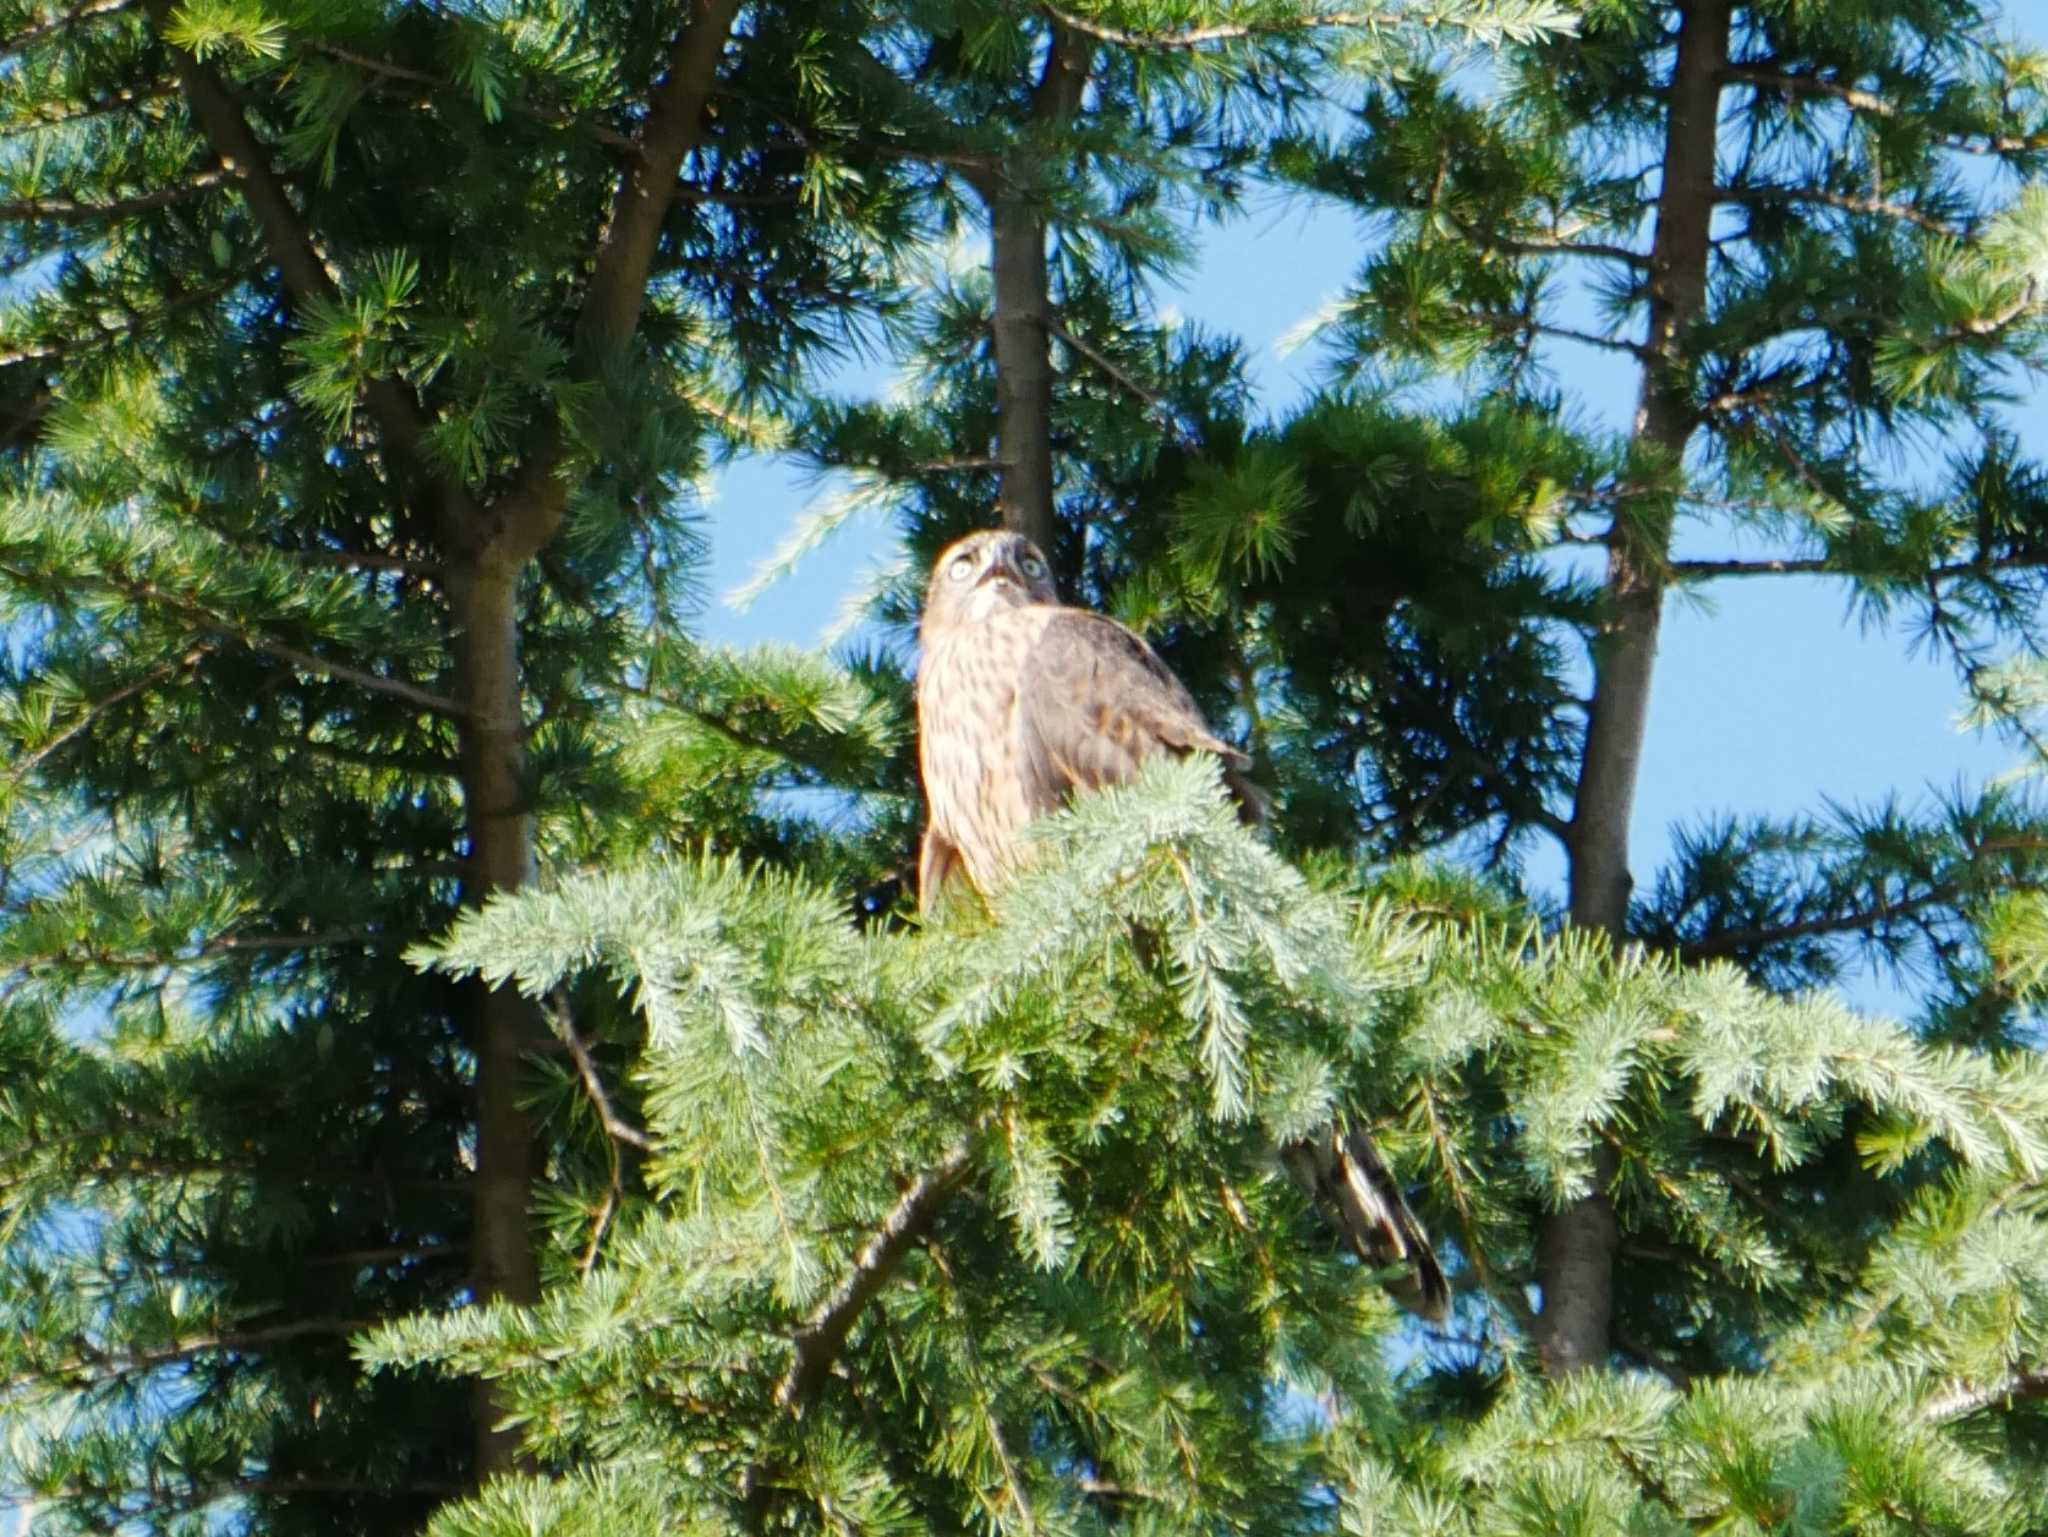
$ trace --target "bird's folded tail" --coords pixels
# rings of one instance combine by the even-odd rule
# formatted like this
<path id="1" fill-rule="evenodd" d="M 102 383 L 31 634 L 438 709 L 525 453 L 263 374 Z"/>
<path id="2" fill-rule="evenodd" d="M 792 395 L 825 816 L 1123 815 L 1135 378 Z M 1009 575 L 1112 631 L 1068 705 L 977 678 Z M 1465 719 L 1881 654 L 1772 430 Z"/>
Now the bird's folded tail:
<path id="1" fill-rule="evenodd" d="M 1371 1140 L 1363 1132 L 1338 1124 L 1284 1148 L 1282 1156 L 1291 1173 L 1316 1199 L 1362 1262 L 1375 1269 L 1398 1270 L 1387 1286 L 1399 1301 L 1428 1320 L 1441 1324 L 1449 1317 L 1451 1298 L 1448 1282 L 1426 1234 Z"/>

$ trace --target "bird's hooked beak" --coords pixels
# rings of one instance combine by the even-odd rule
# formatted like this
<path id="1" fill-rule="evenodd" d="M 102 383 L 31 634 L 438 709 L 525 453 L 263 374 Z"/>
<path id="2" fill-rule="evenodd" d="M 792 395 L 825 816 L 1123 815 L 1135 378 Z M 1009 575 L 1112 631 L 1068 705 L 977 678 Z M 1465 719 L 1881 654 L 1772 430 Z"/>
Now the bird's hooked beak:
<path id="1" fill-rule="evenodd" d="M 1023 591 L 1028 586 L 1012 555 L 1007 551 L 998 555 L 977 580 L 976 586 L 990 586 L 1006 582 Z"/>

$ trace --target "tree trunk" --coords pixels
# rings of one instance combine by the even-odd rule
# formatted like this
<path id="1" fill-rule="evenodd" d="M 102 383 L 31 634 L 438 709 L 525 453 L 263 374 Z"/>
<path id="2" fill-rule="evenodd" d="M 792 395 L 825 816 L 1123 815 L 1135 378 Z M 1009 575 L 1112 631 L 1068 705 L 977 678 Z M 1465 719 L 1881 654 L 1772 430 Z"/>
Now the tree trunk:
<path id="1" fill-rule="evenodd" d="M 534 870 L 533 826 L 526 772 L 523 683 L 517 633 L 518 567 L 494 558 L 488 549 L 449 575 L 457 697 L 466 709 L 460 732 L 460 766 L 471 870 L 466 906 L 526 885 Z M 492 988 L 474 983 L 473 1047 L 476 1061 L 476 1127 L 473 1262 L 475 1295 L 525 1304 L 539 1300 L 539 1277 L 529 1207 L 535 1169 L 533 1126 L 521 1102 L 526 1055 L 544 1036 L 536 1007 L 509 985 Z M 475 1383 L 476 1471 L 479 1481 L 517 1465 L 518 1434 L 497 1429 L 504 1413 L 490 1381 Z"/>
<path id="2" fill-rule="evenodd" d="M 1051 419 L 1053 373 L 1050 355 L 1052 324 L 1046 243 L 1049 230 L 1038 176 L 1021 173 L 1014 154 L 1003 165 L 975 180 L 990 220 L 994 345 L 997 364 L 999 503 L 1003 526 L 1028 537 L 1051 557 L 1055 557 L 1054 478 Z M 1093 54 L 1088 41 L 1055 24 L 1041 76 L 1032 94 L 1032 124 L 1055 129 L 1079 111 Z"/>
<path id="3" fill-rule="evenodd" d="M 1570 921 L 1624 939 L 1632 888 L 1629 835 L 1663 601 L 1674 506 L 1662 492 L 1621 507 L 1608 533 L 1607 626 L 1595 651 L 1595 683 L 1568 844 Z M 1668 98 L 1667 128 L 1651 264 L 1647 356 L 1633 431 L 1635 442 L 1677 475 L 1697 418 L 1692 399 L 1696 360 L 1686 350 L 1686 332 L 1706 303 L 1721 76 L 1727 62 L 1734 0 L 1685 0 Z M 1538 1240 L 1538 1269 L 1544 1298 L 1538 1341 L 1546 1371 L 1555 1375 L 1601 1365 L 1608 1359 L 1617 1222 L 1604 1188 L 1613 1175 L 1612 1162 L 1596 1159 L 1596 1190 L 1546 1221 Z"/>
<path id="4" fill-rule="evenodd" d="M 1004 527 L 1023 534 L 1045 551 L 1053 550 L 1054 512 L 1051 424 L 1052 378 L 1045 218 L 1028 195 L 998 192 L 990 209 L 998 415 L 998 456 L 1001 462 L 999 506 Z"/>

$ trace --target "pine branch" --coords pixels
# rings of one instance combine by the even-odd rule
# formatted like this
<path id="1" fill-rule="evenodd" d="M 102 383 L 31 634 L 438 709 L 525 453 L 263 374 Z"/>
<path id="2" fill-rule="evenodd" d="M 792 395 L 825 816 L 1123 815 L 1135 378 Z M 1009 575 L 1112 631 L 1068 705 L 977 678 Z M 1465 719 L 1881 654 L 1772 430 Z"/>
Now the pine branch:
<path id="1" fill-rule="evenodd" d="M 1702 580 L 1725 577 L 1841 573 L 1841 567 L 1828 557 L 1793 559 L 1769 559 L 1685 560 L 1671 562 L 1667 568 L 1674 578 Z"/>
<path id="2" fill-rule="evenodd" d="M 1264 22 L 1220 23 L 1171 32 L 1137 32 L 1089 20 L 1042 0 L 1038 9 L 1059 25 L 1097 40 L 1139 50 L 1175 52 L 1197 50 L 1210 44 L 1326 30 L 1384 26 L 1390 18 L 1386 11 L 1340 11 L 1310 14 Z"/>
<path id="3" fill-rule="evenodd" d="M 88 728 L 109 710 L 160 682 L 174 673 L 191 666 L 213 648 L 209 645 L 202 644 L 160 665 L 87 706 L 70 724 L 49 740 L 16 761 L 5 782 L 9 788 L 17 785 L 53 753 Z"/>
<path id="4" fill-rule="evenodd" d="M 381 79 L 424 86 L 440 92 L 462 92 L 460 84 L 435 74 L 365 54 L 328 41 L 314 40 L 307 45 L 313 50 Z M 609 147 L 638 152 L 640 142 L 634 137 L 585 116 L 515 98 L 505 98 L 501 104 L 507 110 L 549 126 L 566 127 Z"/>
<path id="5" fill-rule="evenodd" d="M 443 575 L 444 567 L 438 562 L 386 554 L 314 548 L 292 548 L 269 545 L 247 545 L 242 548 L 269 557 L 278 557 L 313 566 L 338 567 L 343 569 L 394 573 L 436 580 Z"/>
<path id="6" fill-rule="evenodd" d="M 2048 1367 L 2034 1367 L 2010 1374 L 1990 1384 L 1953 1383 L 1921 1406 L 1919 1417 L 1926 1423 L 1941 1424 L 1964 1418 L 1994 1406 L 2048 1399 Z"/>
<path id="7" fill-rule="evenodd" d="M 1715 188 L 1714 196 L 1717 203 L 1743 205 L 1771 204 L 1818 205 L 1848 212 L 1880 216 L 1911 224 L 1942 237 L 1959 240 L 1966 237 L 1966 232 L 1911 205 L 1881 198 L 1864 197 L 1815 187 L 1759 185 Z"/>
<path id="8" fill-rule="evenodd" d="M 1882 96 L 1820 76 L 1776 71 L 1749 64 L 1732 64 L 1721 73 L 1724 80 L 1780 90 L 1792 95 L 1820 96 L 1837 100 L 1857 112 L 1889 119 L 1906 115 L 1905 109 Z M 1994 134 L 1943 134 L 1939 140 L 1948 148 L 1975 154 L 2022 154 L 2048 149 L 2048 134 L 2017 136 Z"/>
<path id="9" fill-rule="evenodd" d="M 1590 257 L 1623 263 L 1646 271 L 1650 261 L 1646 255 L 1625 247 L 1602 242 L 1583 242 L 1561 236 L 1541 237 L 1504 235 L 1456 217 L 1443 208 L 1438 208 L 1458 230 L 1462 238 L 1477 246 L 1510 255 L 1540 256 L 1557 255 Z"/>
<path id="10" fill-rule="evenodd" d="M 1851 576 L 1858 574 L 1832 556 L 1797 558 L 1683 560 L 1671 562 L 1667 568 L 1675 577 L 1701 580 L 1725 577 L 1824 574 Z M 2048 552 L 2030 552 L 2005 556 L 1953 562 L 1930 568 L 1920 575 L 1939 581 L 1982 575 L 1989 572 L 2037 569 L 2048 565 Z"/>
<path id="11" fill-rule="evenodd" d="M 336 272 L 285 191 L 285 184 L 272 168 L 268 150 L 258 141 L 241 108 L 217 77 L 187 50 L 165 42 L 175 76 L 200 129 L 226 171 L 236 178 L 295 305 L 302 309 L 339 302 L 341 295 Z M 379 431 L 380 446 L 402 483 L 421 488 L 433 483 L 424 472 L 421 444 L 426 428 L 425 415 L 402 382 L 389 378 L 365 381 L 364 397 Z M 446 513 L 458 525 L 443 529 L 452 547 L 467 542 L 474 519 L 465 494 L 442 487 Z M 169 19 L 172 0 L 145 0 L 153 27 L 161 38 Z"/>
<path id="12" fill-rule="evenodd" d="M 12 962 L 9 968 L 15 974 L 32 977 L 84 967 L 113 971 L 151 971 L 239 953 L 310 950 L 362 946 L 391 941 L 391 937 L 373 929 L 343 929 L 304 934 L 226 935 L 206 940 L 189 949 L 141 952 L 107 951 L 89 945 L 24 956 Z"/>
<path id="13" fill-rule="evenodd" d="M 217 613 L 194 599 L 167 591 L 153 583 L 109 576 L 71 578 L 75 583 L 121 594 L 140 602 L 157 603 L 205 629 L 306 671 L 402 700 L 427 713 L 460 720 L 469 714 L 458 702 L 414 684 L 323 658 L 262 634 L 238 620 Z M 40 573 L 0 565 L 0 572 L 32 586 L 40 580 Z"/>
<path id="14" fill-rule="evenodd" d="M 1792 94 L 1817 95 L 1839 100 L 1855 110 L 1889 118 L 1899 115 L 1899 107 L 1879 95 L 1814 75 L 1786 73 L 1743 63 L 1732 63 L 1720 73 L 1723 80 L 1776 89 Z"/>
<path id="15" fill-rule="evenodd" d="M 889 786 L 876 782 L 848 785 L 841 769 L 828 761 L 806 753 L 790 742 L 777 742 L 747 731 L 710 711 L 626 679 L 614 678 L 611 685 L 621 692 L 644 700 L 688 718 L 736 747 L 778 758 L 793 768 L 813 774 L 826 783 L 859 790 L 884 791 Z"/>
<path id="16" fill-rule="evenodd" d="M 12 138 L 64 127 L 123 112 L 177 94 L 171 87 L 156 87 L 147 89 L 121 89 L 100 97 L 66 103 L 64 107 L 37 113 L 32 107 L 28 114 L 0 124 L 0 138 Z"/>
<path id="17" fill-rule="evenodd" d="M 627 344 L 638 324 L 645 301 L 647 280 L 684 157 L 706 137 L 706 110 L 741 0 L 691 0 L 689 19 L 670 46 L 666 74 L 654 90 L 633 160 L 620 182 L 595 252 L 592 275 L 577 319 L 573 370 L 580 378 L 594 378 L 605 360 Z M 559 417 L 538 427 L 521 471 L 503 500 L 505 557 L 520 563 L 549 542 L 566 512 L 569 488 L 558 473 L 567 446 Z"/>
<path id="18" fill-rule="evenodd" d="M 1866 909 L 1770 925 L 1724 931 L 1678 946 L 1679 959 L 1689 964 L 1768 947 L 1796 939 L 1854 932 L 1893 918 L 1903 918 L 1957 897 L 1958 888 L 1945 884 L 1911 898 Z"/>
<path id="19" fill-rule="evenodd" d="M 91 202 L 59 197 L 0 201 L 0 219 L 16 222 L 87 223 L 103 219 L 114 219 L 185 203 L 223 184 L 228 178 L 228 172 L 220 168 L 202 173 L 188 181 L 148 193 L 102 202 Z"/>
<path id="20" fill-rule="evenodd" d="M 1621 354 L 1647 363 L 1651 350 L 1642 344 L 1629 342 L 1613 337 L 1539 321 L 1531 317 L 1508 312 L 1477 310 L 1469 312 L 1472 318 L 1503 335 L 1535 336 L 1575 343 Z"/>
<path id="21" fill-rule="evenodd" d="M 0 41 L 0 58 L 11 56 L 84 20 L 116 14 L 129 8 L 135 0 L 82 0 L 68 11 L 32 25 L 21 32 Z"/>
<path id="22" fill-rule="evenodd" d="M 325 659 L 291 646 L 245 630 L 236 630 L 234 638 L 251 649 L 264 652 L 303 670 L 401 700 L 425 712 L 457 720 L 467 717 L 471 713 L 455 700 L 409 683 Z"/>
<path id="23" fill-rule="evenodd" d="M 307 1319 L 260 1329 L 185 1337 L 163 1345 L 124 1351 L 105 1352 L 82 1346 L 72 1357 L 10 1378 L 5 1385 L 11 1391 L 56 1377 L 76 1382 L 100 1382 L 218 1352 L 241 1352 L 312 1336 L 348 1336 L 372 1327 L 374 1319 Z"/>
<path id="24" fill-rule="evenodd" d="M 889 1281 L 906 1255 L 928 1232 L 971 1166 L 976 1138 L 969 1136 L 956 1143 L 934 1166 L 911 1181 L 892 1210 L 856 1255 L 851 1272 L 794 1334 L 795 1358 L 774 1393 L 775 1406 L 800 1417 L 811 1405 L 839 1357 L 861 1313 Z"/>
<path id="25" fill-rule="evenodd" d="M 1186 439 L 1187 430 L 1181 415 L 1165 396 L 1146 386 L 1099 349 L 1073 333 L 1057 320 L 1048 321 L 1048 330 L 1053 337 L 1089 361 L 1113 383 L 1161 417 L 1172 431 Z"/>
<path id="26" fill-rule="evenodd" d="M 142 336 L 159 323 L 184 310 L 218 299 L 246 281 L 251 273 L 239 269 L 212 283 L 178 292 L 148 314 L 130 314 L 128 325 L 98 329 L 54 342 L 33 342 L 0 354 L 0 368 L 31 362 L 48 364 L 83 356 L 95 349 Z"/>

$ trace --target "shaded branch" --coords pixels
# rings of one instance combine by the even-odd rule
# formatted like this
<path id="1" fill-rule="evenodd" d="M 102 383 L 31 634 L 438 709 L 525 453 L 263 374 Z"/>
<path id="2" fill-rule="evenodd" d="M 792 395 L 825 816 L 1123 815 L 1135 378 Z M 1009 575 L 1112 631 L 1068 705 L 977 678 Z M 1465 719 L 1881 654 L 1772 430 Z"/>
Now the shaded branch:
<path id="1" fill-rule="evenodd" d="M 861 1313 L 889 1281 L 910 1249 L 930 1231 L 943 1207 L 963 1179 L 971 1163 L 975 1138 L 971 1135 L 958 1141 L 935 1166 L 911 1181 L 892 1210 L 855 1256 L 851 1272 L 794 1334 L 795 1356 L 773 1397 L 776 1406 L 799 1416 L 810 1406 L 839 1357 Z"/>
<path id="2" fill-rule="evenodd" d="M 61 197 L 0 201 L 0 219 L 18 222 L 82 223 L 104 218 L 117 218 L 158 209 L 187 201 L 224 184 L 230 174 L 222 168 L 202 173 L 188 181 L 148 193 L 102 202 L 90 202 Z"/>
<path id="3" fill-rule="evenodd" d="M 302 670 L 398 699 L 426 712 L 454 719 L 465 718 L 470 712 L 455 700 L 410 683 L 333 661 L 251 632 L 235 630 L 234 638 L 251 649 L 271 655 Z"/>
<path id="4" fill-rule="evenodd" d="M 1168 426 L 1178 432 L 1185 431 L 1180 414 L 1165 396 L 1145 385 L 1098 348 L 1076 335 L 1056 319 L 1048 319 L 1048 330 L 1055 339 L 1089 361 L 1114 384 L 1165 419 Z"/>
<path id="5" fill-rule="evenodd" d="M 463 91 L 458 82 L 385 59 L 381 59 L 323 40 L 309 41 L 310 49 L 382 79 L 425 86 L 438 91 Z M 510 97 L 501 102 L 505 109 L 547 125 L 571 129 L 595 141 L 616 148 L 637 152 L 640 143 L 632 136 L 575 113 Z"/>
<path id="6" fill-rule="evenodd" d="M 1891 918 L 1902 918 L 1957 897 L 1957 888 L 1945 884 L 1911 898 L 1856 911 L 1792 921 L 1778 925 L 1763 925 L 1724 931 L 1678 946 L 1677 955 L 1685 964 L 1725 957 L 1737 952 L 1760 949 L 1795 939 L 1847 933 L 1868 928 Z"/>

